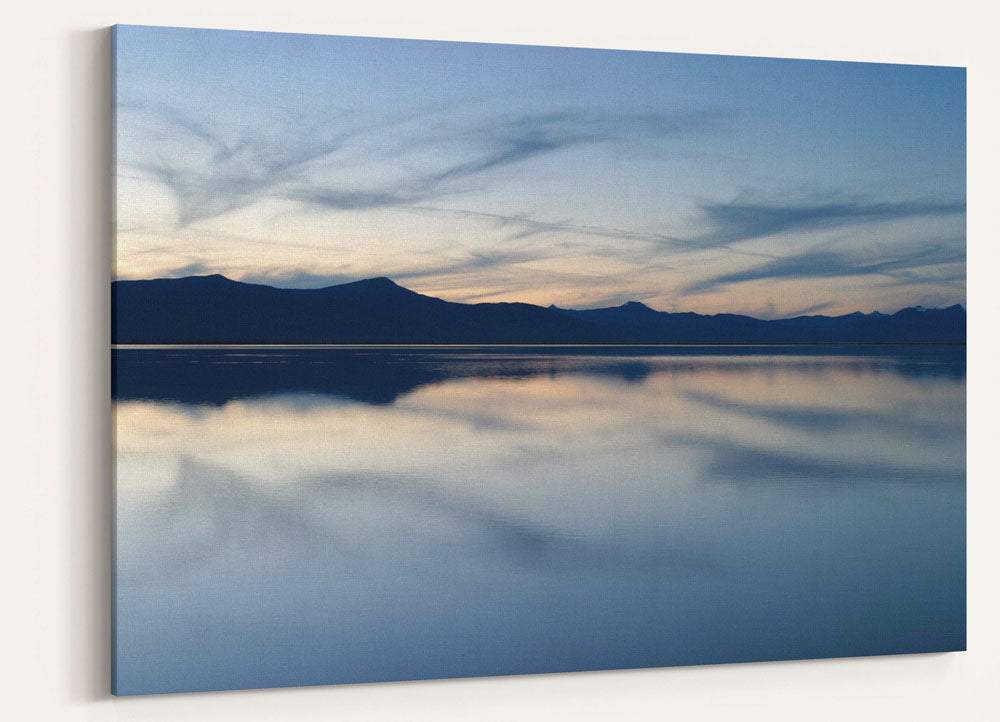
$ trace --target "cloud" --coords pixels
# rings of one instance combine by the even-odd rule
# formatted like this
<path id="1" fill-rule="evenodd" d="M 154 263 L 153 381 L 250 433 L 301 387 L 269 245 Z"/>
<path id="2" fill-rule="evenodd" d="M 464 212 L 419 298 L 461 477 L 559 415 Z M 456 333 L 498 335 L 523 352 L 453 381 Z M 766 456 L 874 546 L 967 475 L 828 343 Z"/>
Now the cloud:
<path id="1" fill-rule="evenodd" d="M 568 110 L 549 113 L 526 114 L 462 126 L 438 126 L 418 132 L 411 131 L 394 154 L 405 156 L 408 151 L 431 147 L 435 156 L 452 160 L 438 169 L 409 175 L 405 161 L 395 157 L 395 177 L 375 188 L 361 189 L 319 183 L 295 188 L 286 197 L 337 210 L 360 210 L 370 208 L 407 207 L 474 190 L 469 182 L 496 169 L 523 162 L 564 149 L 613 141 L 649 141 L 675 134 L 715 129 L 720 115 L 707 112 L 676 114 L 617 115 L 591 110 Z M 571 230 L 558 225 L 521 218 L 521 237 L 544 231 Z M 598 235 L 618 237 L 622 234 L 592 229 Z M 665 237 L 649 237 L 656 241 L 672 240 Z M 496 215 L 493 219 L 502 220 L 504 216 Z"/>
<path id="2" fill-rule="evenodd" d="M 419 116 L 360 120 L 342 112 L 332 112 L 307 124 L 300 116 L 263 119 L 234 140 L 208 122 L 172 108 L 122 105 L 118 109 L 143 113 L 156 128 L 155 136 L 165 141 L 150 158 L 133 165 L 168 188 L 177 202 L 177 227 L 183 227 L 242 208 L 266 197 L 303 202 L 314 206 L 343 211 L 409 206 L 474 190 L 470 182 L 498 169 L 568 148 L 613 141 L 646 142 L 682 133 L 712 130 L 720 117 L 711 113 L 627 115 L 587 109 L 522 115 L 473 121 L 463 125 L 416 122 Z M 364 174 L 364 182 L 331 180 L 339 171 L 360 166 L 374 169 Z M 540 232 L 546 228 L 526 223 L 523 233 Z M 391 150 L 385 141 L 396 137 L 397 148 Z M 377 141 L 370 137 L 374 131 L 382 131 Z M 431 160 L 419 153 L 431 149 Z M 394 127 L 392 137 L 384 133 Z"/>
<path id="3" fill-rule="evenodd" d="M 156 275 L 160 278 L 178 278 L 207 275 L 218 273 L 232 279 L 248 283 L 296 289 L 322 288 L 360 280 L 365 276 L 338 272 L 336 268 L 332 272 L 317 273 L 307 268 L 295 267 L 275 267 L 262 270 L 256 266 L 248 268 L 237 265 L 222 265 L 199 262 L 193 262 L 185 265 L 168 269 Z"/>
<path id="4" fill-rule="evenodd" d="M 651 232 L 639 232 L 607 226 L 579 224 L 571 220 L 549 221 L 538 220 L 524 214 L 516 215 L 502 214 L 424 206 L 415 206 L 407 210 L 425 213 L 450 215 L 494 222 L 498 228 L 511 228 L 515 231 L 508 237 L 509 241 L 524 240 L 544 233 L 581 235 L 618 240 L 637 241 L 660 245 L 672 244 L 681 245 L 686 243 L 683 239 L 663 234 Z"/>
<path id="5" fill-rule="evenodd" d="M 711 247 L 771 236 L 798 230 L 817 230 L 925 216 L 939 216 L 961 214 L 966 210 L 965 200 L 934 201 L 930 200 L 913 200 L 894 202 L 881 202 L 862 199 L 805 202 L 769 203 L 735 201 L 730 203 L 701 203 L 700 208 L 706 219 L 717 226 L 714 231 L 686 240 L 695 247 Z"/>
<path id="6" fill-rule="evenodd" d="M 240 275 L 239 280 L 246 283 L 252 283 L 294 289 L 309 289 L 322 288 L 362 280 L 360 276 L 348 274 L 334 273 L 315 273 L 305 269 L 274 269 L 269 271 Z"/>
<path id="7" fill-rule="evenodd" d="M 403 271 L 393 274 L 396 280 L 404 280 L 475 272 L 498 267 L 515 265 L 526 262 L 539 260 L 547 256 L 534 252 L 505 251 L 468 251 L 464 259 L 440 265 L 418 269 Z"/>
<path id="8" fill-rule="evenodd" d="M 816 314 L 820 311 L 827 309 L 835 305 L 832 301 L 830 302 L 824 302 L 812 305 L 789 312 L 785 313 L 785 317 L 790 318 Z"/>
<path id="9" fill-rule="evenodd" d="M 530 133 L 523 135 L 516 135 L 506 138 L 495 138 L 497 148 L 480 154 L 474 159 L 456 164 L 432 176 L 427 180 L 436 183 L 478 174 L 494 168 L 522 161 L 569 146 L 585 142 L 587 137 L 546 137 L 544 133 Z"/>
<path id="10" fill-rule="evenodd" d="M 189 276 L 203 275 L 207 275 L 214 272 L 210 267 L 203 263 L 199 262 L 193 262 L 183 266 L 172 269 L 168 272 L 166 277 L 173 278 L 181 278 Z"/>
<path id="11" fill-rule="evenodd" d="M 404 206 L 423 200 L 427 196 L 419 194 L 417 190 L 407 190 L 403 189 L 370 191 L 320 187 L 310 188 L 306 187 L 292 190 L 285 194 L 286 199 L 302 201 L 311 204 L 337 210 L 357 210 Z"/>
<path id="12" fill-rule="evenodd" d="M 264 197 L 280 197 L 280 187 L 304 181 L 310 166 L 331 156 L 343 148 L 346 142 L 364 131 L 355 123 L 348 123 L 348 113 L 330 112 L 307 124 L 301 117 L 290 115 L 260 120 L 257 124 L 241 129 L 241 135 L 233 139 L 226 138 L 226 133 L 203 120 L 172 107 L 122 103 L 117 106 L 120 111 L 140 114 L 152 127 L 151 136 L 158 140 L 147 149 L 148 157 L 133 162 L 132 166 L 163 184 L 172 193 L 177 205 L 177 227 L 181 228 L 247 206 Z"/>
<path id="13" fill-rule="evenodd" d="M 912 275 L 912 270 L 965 262 L 964 240 L 956 243 L 931 243 L 915 250 L 907 250 L 905 255 L 867 256 L 860 252 L 815 250 L 775 259 L 754 267 L 720 275 L 691 284 L 684 291 L 689 294 L 707 293 L 728 285 L 759 280 L 836 278 L 857 276 L 882 275 L 893 277 L 898 284 L 925 282 L 923 278 Z"/>
<path id="14" fill-rule="evenodd" d="M 418 210 L 467 216 L 495 221 L 499 227 L 510 227 L 516 229 L 507 240 L 519 240 L 542 234 L 570 234 L 646 243 L 679 251 L 699 251 L 722 247 L 737 254 L 759 257 L 769 255 L 731 247 L 732 244 L 796 230 L 816 230 L 924 216 L 943 216 L 965 213 L 965 201 L 940 201 L 913 200 L 898 202 L 882 202 L 866 200 L 783 203 L 736 203 L 720 204 L 704 203 L 699 206 L 705 221 L 718 227 L 713 231 L 692 237 L 683 237 L 672 234 L 575 223 L 571 220 L 543 221 L 524 215 L 509 215 L 425 207 Z"/>
<path id="15" fill-rule="evenodd" d="M 479 174 L 492 169 L 520 162 L 566 148 L 614 141 L 647 140 L 665 137 L 691 131 L 712 130 L 721 118 L 719 114 L 705 111 L 693 113 L 663 114 L 615 114 L 594 110 L 564 110 L 559 112 L 524 114 L 455 133 L 449 140 L 472 141 L 474 148 L 474 158 L 454 164 L 430 177 L 431 182 L 439 182 Z"/>

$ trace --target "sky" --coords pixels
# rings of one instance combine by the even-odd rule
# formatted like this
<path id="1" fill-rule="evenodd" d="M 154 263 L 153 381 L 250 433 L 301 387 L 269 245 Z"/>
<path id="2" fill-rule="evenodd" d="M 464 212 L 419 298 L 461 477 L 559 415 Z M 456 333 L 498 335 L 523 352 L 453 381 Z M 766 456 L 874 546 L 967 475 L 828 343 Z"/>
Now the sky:
<path id="1" fill-rule="evenodd" d="M 520 301 L 574 308 L 606 307 L 636 300 L 661 311 L 738 312 L 765 318 L 966 304 L 965 69 L 959 68 L 250 32 L 119 26 L 114 31 L 116 233 L 114 277 L 122 280 L 220 273 L 235 280 L 308 289 L 384 275 L 417 292 L 460 302 Z"/>

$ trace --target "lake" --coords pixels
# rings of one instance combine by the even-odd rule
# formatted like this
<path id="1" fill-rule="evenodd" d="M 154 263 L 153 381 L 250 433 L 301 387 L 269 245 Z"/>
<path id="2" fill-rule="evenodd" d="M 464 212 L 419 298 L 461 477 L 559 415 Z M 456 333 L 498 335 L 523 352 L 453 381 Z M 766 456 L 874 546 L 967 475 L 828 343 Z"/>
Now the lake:
<path id="1" fill-rule="evenodd" d="M 830 346 L 826 347 L 518 347 L 170 348 L 113 350 L 116 493 L 114 676 L 118 694 L 320 684 L 958 650 L 965 648 L 965 347 Z"/>

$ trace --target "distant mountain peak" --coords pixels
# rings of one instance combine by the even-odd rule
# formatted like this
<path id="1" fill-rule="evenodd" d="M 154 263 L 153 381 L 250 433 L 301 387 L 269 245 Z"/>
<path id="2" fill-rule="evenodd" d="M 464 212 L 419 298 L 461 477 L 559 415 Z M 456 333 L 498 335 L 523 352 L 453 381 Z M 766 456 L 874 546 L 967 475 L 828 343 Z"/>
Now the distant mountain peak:
<path id="1" fill-rule="evenodd" d="M 342 287 L 350 287 L 377 292 L 405 292 L 412 295 L 415 292 L 398 284 L 388 277 L 380 276 L 342 284 Z"/>
<path id="2" fill-rule="evenodd" d="M 223 275 L 218 273 L 213 274 L 197 275 L 178 277 L 166 280 L 183 280 L 206 281 L 223 281 L 231 283 L 235 283 L 237 282 Z"/>

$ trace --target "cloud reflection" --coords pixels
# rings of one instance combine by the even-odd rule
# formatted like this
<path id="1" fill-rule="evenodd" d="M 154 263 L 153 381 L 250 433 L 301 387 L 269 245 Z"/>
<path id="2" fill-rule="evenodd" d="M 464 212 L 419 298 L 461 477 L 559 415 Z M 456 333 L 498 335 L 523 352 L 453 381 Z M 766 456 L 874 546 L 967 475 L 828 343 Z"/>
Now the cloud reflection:
<path id="1" fill-rule="evenodd" d="M 280 377 L 270 391 L 217 403 L 117 399 L 116 404 L 116 633 L 120 689 L 146 691 L 381 680 L 953 648 L 964 645 L 964 453 L 963 378 L 904 372 L 914 358 L 762 354 L 638 355 L 454 350 L 445 353 L 381 351 L 386 368 L 425 364 L 440 376 L 380 403 L 290 390 Z M 252 349 L 226 359 L 225 368 L 260 367 L 269 354 Z M 276 366 L 321 365 L 308 353 L 290 365 L 288 356 L 270 358 Z M 206 356 L 179 356 L 208 375 Z M 151 367 L 175 351 L 144 352 Z M 858 424 L 837 415 L 840 408 L 857 411 Z M 336 378 L 339 365 L 330 362 L 321 373 Z M 395 384 L 387 370 L 375 377 Z"/>

